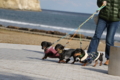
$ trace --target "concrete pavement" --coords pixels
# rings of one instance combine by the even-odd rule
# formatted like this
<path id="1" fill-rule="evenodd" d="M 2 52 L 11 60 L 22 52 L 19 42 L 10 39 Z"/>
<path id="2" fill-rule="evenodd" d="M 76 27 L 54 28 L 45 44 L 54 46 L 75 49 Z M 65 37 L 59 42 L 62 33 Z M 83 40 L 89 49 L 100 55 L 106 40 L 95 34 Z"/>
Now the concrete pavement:
<path id="1" fill-rule="evenodd" d="M 0 43 L 0 80 L 120 80 L 120 77 L 118 76 L 113 76 L 108 74 L 108 66 L 103 65 L 101 66 L 97 65 L 96 67 L 92 67 L 93 64 L 92 64 L 88 66 L 82 67 L 80 63 L 70 64 L 72 61 L 72 60 L 67 64 L 62 64 L 57 63 L 58 61 L 58 59 L 48 58 L 45 60 L 41 60 L 44 54 L 42 49 L 41 51 L 41 46 L 30 45 L 12 44 Z"/>

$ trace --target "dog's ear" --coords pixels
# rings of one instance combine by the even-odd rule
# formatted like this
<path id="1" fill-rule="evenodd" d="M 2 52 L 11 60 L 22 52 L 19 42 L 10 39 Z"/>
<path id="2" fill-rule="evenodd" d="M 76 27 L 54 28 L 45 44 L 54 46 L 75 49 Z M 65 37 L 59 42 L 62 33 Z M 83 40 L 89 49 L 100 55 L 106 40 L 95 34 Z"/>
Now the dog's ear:
<path id="1" fill-rule="evenodd" d="M 51 42 L 47 42 L 47 47 L 49 47 L 53 44 Z"/>
<path id="2" fill-rule="evenodd" d="M 44 42 L 41 42 L 41 44 L 42 50 L 44 45 L 45 45 L 46 41 L 42 41 Z"/>
<path id="3" fill-rule="evenodd" d="M 61 50 L 65 49 L 64 48 L 64 46 L 60 44 L 59 44 L 58 48 Z"/>
<path id="4" fill-rule="evenodd" d="M 81 53 L 84 54 L 85 54 L 85 52 L 82 48 L 81 50 Z"/>
<path id="5" fill-rule="evenodd" d="M 64 48 L 64 46 L 61 46 L 60 49 L 63 50 Z"/>
<path id="6" fill-rule="evenodd" d="M 42 41 L 41 44 L 42 47 L 46 42 L 47 41 Z"/>
<path id="7" fill-rule="evenodd" d="M 41 42 L 41 46 L 42 46 L 44 42 Z"/>
<path id="8" fill-rule="evenodd" d="M 55 50 L 57 50 L 57 49 L 60 44 L 58 44 L 55 46 Z"/>
<path id="9" fill-rule="evenodd" d="M 43 47 L 47 47 L 46 48 L 52 45 L 50 44 L 52 43 L 45 41 L 44 40 L 41 44 L 43 50 Z"/>
<path id="10" fill-rule="evenodd" d="M 64 46 L 60 44 L 57 44 L 55 47 L 55 51 L 58 47 L 58 49 L 63 50 L 64 48 Z"/>

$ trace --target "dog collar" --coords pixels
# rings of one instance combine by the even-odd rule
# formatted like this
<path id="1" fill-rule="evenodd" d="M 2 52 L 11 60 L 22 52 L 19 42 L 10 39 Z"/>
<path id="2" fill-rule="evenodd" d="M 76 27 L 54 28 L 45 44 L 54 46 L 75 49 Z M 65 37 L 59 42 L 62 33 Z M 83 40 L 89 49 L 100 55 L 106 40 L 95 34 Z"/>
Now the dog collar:
<path id="1" fill-rule="evenodd" d="M 62 50 L 61 50 L 57 53 L 62 53 Z"/>
<path id="2" fill-rule="evenodd" d="M 85 61 L 83 60 L 87 59 L 88 55 L 87 51 L 85 51 L 85 55 L 81 58 L 81 61 Z M 94 61 L 98 59 L 100 55 L 99 51 L 98 54 L 98 56 L 96 57 Z"/>
<path id="3" fill-rule="evenodd" d="M 85 55 L 81 55 L 78 57 L 83 57 Z"/>
<path id="4" fill-rule="evenodd" d="M 85 54 L 81 59 L 81 61 L 83 61 L 87 58 L 88 54 L 86 50 L 85 52 Z"/>

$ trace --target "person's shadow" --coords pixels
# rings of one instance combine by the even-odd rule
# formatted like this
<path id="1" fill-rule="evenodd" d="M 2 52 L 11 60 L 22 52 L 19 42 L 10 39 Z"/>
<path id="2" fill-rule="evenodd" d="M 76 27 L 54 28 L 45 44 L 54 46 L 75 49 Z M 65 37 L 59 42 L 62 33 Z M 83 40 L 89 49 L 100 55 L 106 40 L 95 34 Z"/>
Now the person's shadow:
<path id="1" fill-rule="evenodd" d="M 48 80 L 50 79 L 40 78 L 34 77 L 22 75 L 23 74 L 16 74 L 4 72 L 0 72 L 0 80 Z"/>

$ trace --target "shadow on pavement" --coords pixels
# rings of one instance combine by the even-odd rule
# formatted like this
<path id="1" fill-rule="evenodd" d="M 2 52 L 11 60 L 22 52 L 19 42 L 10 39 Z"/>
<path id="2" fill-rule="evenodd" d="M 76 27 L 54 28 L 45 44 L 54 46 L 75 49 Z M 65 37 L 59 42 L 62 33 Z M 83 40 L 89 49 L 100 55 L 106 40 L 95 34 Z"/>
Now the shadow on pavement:
<path id="1" fill-rule="evenodd" d="M 31 57 L 26 57 L 30 59 L 42 60 L 41 58 L 37 58 Z"/>
<path id="2" fill-rule="evenodd" d="M 90 68 L 82 68 L 84 69 L 91 70 L 89 71 L 94 71 L 106 74 L 108 74 L 108 72 L 109 71 L 100 69 Z"/>
<path id="3" fill-rule="evenodd" d="M 48 80 L 50 79 L 38 78 L 32 77 L 19 74 L 8 73 L 4 72 L 0 72 L 0 80 Z"/>
<path id="4" fill-rule="evenodd" d="M 56 62 L 56 63 L 60 60 L 53 60 L 45 59 L 47 60 L 42 60 L 45 61 Z"/>
<path id="5" fill-rule="evenodd" d="M 24 49 L 22 50 L 33 52 L 43 54 L 45 53 L 41 51 L 37 51 L 31 50 Z"/>
<path id="6" fill-rule="evenodd" d="M 54 60 L 48 59 L 42 60 L 42 58 L 38 58 L 32 57 L 28 57 L 26 58 L 33 59 L 45 61 L 54 62 L 58 62 L 59 58 L 58 60 Z"/>

